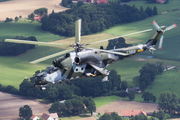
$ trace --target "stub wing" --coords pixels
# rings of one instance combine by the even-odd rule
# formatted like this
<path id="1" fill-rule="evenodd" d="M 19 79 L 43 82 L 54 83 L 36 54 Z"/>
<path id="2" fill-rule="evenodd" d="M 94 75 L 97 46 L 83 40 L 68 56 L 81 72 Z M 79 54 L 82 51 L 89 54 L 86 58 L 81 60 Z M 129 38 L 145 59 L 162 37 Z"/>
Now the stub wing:
<path id="1" fill-rule="evenodd" d="M 91 66 L 103 75 L 103 77 L 102 82 L 109 81 L 108 78 L 108 76 L 109 74 L 111 72 L 105 69 L 104 71 L 104 68 L 101 68 L 91 63 L 87 63 Z"/>

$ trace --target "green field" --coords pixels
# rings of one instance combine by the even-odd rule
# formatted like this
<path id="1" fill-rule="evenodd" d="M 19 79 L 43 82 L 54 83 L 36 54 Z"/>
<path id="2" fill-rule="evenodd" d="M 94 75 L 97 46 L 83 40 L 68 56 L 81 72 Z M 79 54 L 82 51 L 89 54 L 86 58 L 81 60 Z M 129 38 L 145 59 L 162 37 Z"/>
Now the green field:
<path id="1" fill-rule="evenodd" d="M 1 62 L 0 66 L 1 70 L 0 68 L 1 79 L 0 77 L 0 83 L 3 85 L 11 85 L 17 88 L 19 88 L 19 84 L 22 82 L 25 77 L 30 77 L 34 74 L 36 70 L 42 69 L 45 67 L 38 65 L 32 65 L 28 62 L 20 60 L 19 60 L 15 57 L 0 57 L 0 64 Z"/>
<path id="2" fill-rule="evenodd" d="M 91 114 L 89 113 L 84 113 L 86 114 L 82 114 L 78 116 L 64 117 L 60 117 L 59 120 L 78 120 L 84 118 L 91 117 Z"/>
<path id="3" fill-rule="evenodd" d="M 105 105 L 118 100 L 122 98 L 114 95 L 112 96 L 99 97 L 93 98 L 93 99 L 96 105 L 96 109 L 97 108 L 101 106 Z"/>
<path id="4" fill-rule="evenodd" d="M 180 11 L 176 11 L 170 13 L 154 16 L 141 21 L 125 24 L 121 24 L 104 31 L 106 33 L 119 36 L 143 30 L 149 29 L 153 29 L 153 31 L 129 36 L 133 39 L 142 40 L 135 43 L 144 43 L 154 34 L 155 30 L 151 23 L 154 19 L 160 26 L 164 25 L 168 26 L 174 23 L 177 23 L 178 27 L 165 33 L 164 36 L 164 42 L 162 50 L 156 50 L 154 54 L 156 58 L 160 58 L 162 60 L 156 59 L 154 60 L 148 59 L 148 61 L 140 62 L 136 61 L 135 58 L 129 58 L 125 60 L 116 63 L 108 67 L 109 70 L 115 69 L 121 76 L 121 81 L 126 80 L 130 86 L 138 86 L 139 84 L 137 81 L 137 76 L 139 76 L 139 68 L 148 62 L 153 63 L 157 61 L 163 61 L 162 59 L 169 59 L 179 61 L 180 57 L 177 52 L 179 49 L 179 43 L 180 19 L 179 21 L 180 15 Z M 14 57 L 0 57 L 1 65 L 3 69 L 0 70 L 1 76 L 0 83 L 4 85 L 14 85 L 17 89 L 20 82 L 26 77 L 32 76 L 36 70 L 40 70 L 45 69 L 48 65 L 52 64 L 51 62 L 54 58 L 35 65 L 30 64 L 29 62 L 45 56 L 62 50 L 58 48 L 44 47 L 37 47 L 37 48 L 30 50 L 24 54 Z M 53 41 L 65 38 L 60 36 L 52 34 L 46 31 L 42 31 L 40 28 L 40 23 L 36 22 L 20 21 L 21 22 L 0 23 L 0 40 L 7 38 L 11 38 L 17 36 L 17 35 L 21 36 L 21 35 L 26 37 L 31 36 L 35 36 L 38 41 Z M 170 9 L 168 10 L 178 8 L 178 4 L 180 4 L 180 1 L 171 0 L 168 4 L 157 4 L 158 8 L 159 12 L 165 11 L 167 5 L 172 7 L 167 7 Z M 143 5 L 145 7 L 148 5 L 154 6 L 154 4 L 146 4 L 144 1 L 135 1 L 137 2 L 128 3 L 131 5 L 136 4 L 136 7 Z M 179 64 L 174 61 L 165 61 L 165 63 L 172 64 Z M 148 52 L 144 52 L 143 55 L 152 55 Z M 21 66 L 25 66 L 21 71 Z"/>
<path id="5" fill-rule="evenodd" d="M 180 2 L 179 0 L 169 0 L 168 4 L 161 4 L 155 3 L 147 4 L 147 1 L 145 0 L 137 0 L 139 1 L 134 1 L 127 4 L 132 6 L 135 5 L 136 7 L 136 8 L 140 9 L 141 5 L 142 6 L 144 11 L 147 7 L 148 6 L 152 8 L 152 10 L 154 6 L 156 6 L 158 10 L 158 12 L 159 14 L 163 12 L 166 12 L 168 9 L 170 11 L 171 10 L 179 8 L 178 9 L 180 8 L 179 6 Z"/>
<path id="6" fill-rule="evenodd" d="M 0 25 L 0 41 L 4 40 L 2 39 L 10 38 L 14 38 L 16 36 L 23 36 L 25 37 L 34 36 L 36 37 L 38 41 L 45 41 L 43 42 L 52 41 L 59 40 L 64 38 L 66 38 L 58 35 L 56 35 L 52 34 L 46 31 L 42 31 L 40 27 L 41 23 L 37 22 L 31 22 L 33 23 L 25 22 L 19 21 L 21 22 L 5 22 L 7 23 L 1 22 Z"/>
<path id="7" fill-rule="evenodd" d="M 180 70 L 178 67 L 177 69 L 171 70 L 167 72 L 165 72 L 161 75 L 157 76 L 156 80 L 152 83 L 152 84 L 146 91 L 153 93 L 156 96 L 160 96 L 161 92 L 168 91 L 176 93 L 179 98 L 180 96 L 180 90 L 179 88 L 180 84 L 179 80 L 180 76 Z"/>

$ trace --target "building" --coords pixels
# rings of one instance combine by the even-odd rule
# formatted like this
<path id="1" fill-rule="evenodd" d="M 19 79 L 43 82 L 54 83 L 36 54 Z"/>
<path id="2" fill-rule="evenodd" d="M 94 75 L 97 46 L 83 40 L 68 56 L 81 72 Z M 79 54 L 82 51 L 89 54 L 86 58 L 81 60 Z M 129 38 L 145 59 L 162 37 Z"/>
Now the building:
<path id="1" fill-rule="evenodd" d="M 35 16 L 34 19 L 34 21 L 39 21 L 40 22 L 43 17 L 44 16 Z"/>
<path id="2" fill-rule="evenodd" d="M 33 120 L 38 120 L 40 118 L 34 115 L 32 115 L 30 119 Z"/>
<path id="3" fill-rule="evenodd" d="M 108 0 L 96 0 L 95 4 L 97 5 L 98 4 L 108 4 L 109 3 Z"/>
<path id="4" fill-rule="evenodd" d="M 157 3 L 163 3 L 167 0 L 156 0 Z"/>
<path id="5" fill-rule="evenodd" d="M 65 103 L 66 100 L 60 100 L 62 101 L 58 101 L 61 103 Z"/>
<path id="6" fill-rule="evenodd" d="M 126 90 L 127 94 L 129 91 L 134 91 L 135 93 L 137 93 L 135 92 L 140 93 L 140 88 L 138 87 L 135 87 L 131 88 L 127 88 Z"/>
<path id="7" fill-rule="evenodd" d="M 121 116 L 127 118 L 133 117 L 134 116 L 143 114 L 143 115 L 147 116 L 146 112 L 145 112 L 141 109 L 139 110 L 122 110 L 121 112 Z"/>
<path id="8" fill-rule="evenodd" d="M 50 115 L 43 113 L 44 114 L 40 117 L 44 120 L 54 120 Z"/>
<path id="9" fill-rule="evenodd" d="M 54 119 L 52 120 L 58 120 L 58 116 L 57 113 L 52 113 L 48 115 L 50 116 Z"/>

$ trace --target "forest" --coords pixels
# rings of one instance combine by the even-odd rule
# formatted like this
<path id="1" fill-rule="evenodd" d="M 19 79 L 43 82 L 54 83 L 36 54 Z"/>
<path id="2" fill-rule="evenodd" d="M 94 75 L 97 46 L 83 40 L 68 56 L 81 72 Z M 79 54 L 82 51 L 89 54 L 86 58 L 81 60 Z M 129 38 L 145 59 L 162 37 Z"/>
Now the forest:
<path id="1" fill-rule="evenodd" d="M 122 5 L 114 3 L 110 3 L 112 4 L 104 5 L 106 4 L 95 5 L 93 4 L 83 5 L 79 7 L 72 8 L 63 12 L 56 13 L 53 11 L 48 17 L 47 15 L 43 17 L 41 21 L 42 23 L 41 28 L 46 31 L 49 31 L 55 34 L 66 36 L 70 37 L 75 35 L 75 27 L 74 23 L 78 18 L 82 19 L 82 25 L 81 34 L 84 35 L 88 35 L 94 33 L 100 32 L 111 27 L 115 25 L 124 23 L 128 23 L 145 19 L 146 17 L 150 17 L 154 15 L 157 15 L 157 8 L 155 7 L 153 9 L 149 7 L 147 7 L 145 11 L 141 6 L 141 10 L 137 9 L 134 5 L 133 7 L 126 5 Z"/>

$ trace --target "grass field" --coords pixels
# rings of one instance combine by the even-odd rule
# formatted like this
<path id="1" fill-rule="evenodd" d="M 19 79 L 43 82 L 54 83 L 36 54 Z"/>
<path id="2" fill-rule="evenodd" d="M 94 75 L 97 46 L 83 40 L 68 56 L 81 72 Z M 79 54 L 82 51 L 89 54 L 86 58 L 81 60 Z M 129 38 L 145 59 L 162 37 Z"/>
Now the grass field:
<path id="1" fill-rule="evenodd" d="M 143 0 L 137 0 L 139 1 L 134 1 L 127 4 L 132 6 L 135 5 L 136 7 L 136 8 L 140 9 L 141 5 L 142 6 L 144 11 L 147 7 L 148 6 L 152 8 L 152 10 L 154 6 L 156 6 L 158 10 L 158 13 L 166 12 L 168 10 L 179 9 L 180 7 L 179 8 L 180 1 L 178 0 L 169 0 L 168 4 L 161 4 L 155 3 L 147 4 L 147 1 Z"/>
<path id="2" fill-rule="evenodd" d="M 1 65 L 3 69 L 0 70 L 1 76 L 0 83 L 4 85 L 8 85 L 8 84 L 16 86 L 18 89 L 18 84 L 26 77 L 32 76 L 36 70 L 41 70 L 53 63 L 51 63 L 54 58 L 51 59 L 38 64 L 34 65 L 29 64 L 29 62 L 45 56 L 62 50 L 58 48 L 44 47 L 37 47 L 36 49 L 30 50 L 25 54 L 15 57 L 0 57 Z M 174 23 L 180 24 L 179 17 L 180 19 L 180 11 L 176 11 L 170 13 L 154 16 L 141 21 L 116 26 L 97 34 L 92 35 L 88 36 L 83 36 L 82 39 L 83 43 L 90 43 L 98 40 L 102 40 L 139 31 L 149 29 L 153 29 L 153 31 L 148 32 L 130 36 L 127 37 L 127 43 L 133 44 L 140 43 L 144 43 L 154 34 L 155 30 L 151 23 L 154 19 L 160 26 L 164 25 L 168 26 Z M 164 42 L 162 50 L 156 50 L 155 53 L 156 58 L 162 58 L 160 60 L 156 59 L 154 60 L 148 59 L 148 61 L 139 62 L 131 58 L 124 60 L 109 66 L 108 69 L 115 69 L 121 76 L 121 80 L 126 80 L 130 86 L 136 86 L 140 83 L 137 82 L 137 77 L 139 74 L 139 68 L 148 62 L 154 63 L 157 61 L 163 61 L 162 59 L 169 59 L 178 61 L 180 58 L 177 53 L 179 50 L 179 32 L 180 28 L 179 26 L 174 29 L 169 31 L 164 34 Z M 21 22 L 0 23 L 0 40 L 7 38 L 11 38 L 17 35 L 21 35 L 26 37 L 31 36 L 35 36 L 38 41 L 51 41 L 63 43 L 67 45 L 74 42 L 74 37 L 63 40 L 60 40 L 61 39 L 65 38 L 60 36 L 51 34 L 51 33 L 44 31 L 40 30 L 40 23 L 36 22 L 29 23 L 24 21 L 19 21 Z M 158 4 L 158 10 L 165 11 L 167 5 L 172 6 L 175 8 L 179 7 L 176 4 L 180 3 L 180 1 L 173 0 L 166 5 Z M 136 7 L 141 6 L 140 2 L 141 2 L 144 7 L 144 1 L 136 1 L 129 4 L 137 4 Z M 165 61 L 165 63 L 174 64 L 179 64 L 174 61 Z M 96 47 L 102 45 L 106 46 L 108 42 L 100 44 L 93 46 Z M 152 55 L 148 52 L 144 52 L 143 55 Z M 20 66 L 26 66 L 21 70 Z M 149 4 L 153 6 L 155 5 Z M 168 9 L 172 9 L 171 7 Z M 55 41 L 59 40 L 61 41 Z"/>
<path id="3" fill-rule="evenodd" d="M 160 96 L 161 92 L 168 91 L 176 93 L 179 98 L 180 96 L 180 90 L 179 88 L 180 84 L 179 80 L 180 76 L 180 70 L 178 67 L 177 69 L 171 70 L 167 72 L 165 72 L 161 75 L 157 76 L 156 80 L 152 83 L 152 85 L 145 91 L 151 92 L 156 96 Z"/>
<path id="4" fill-rule="evenodd" d="M 97 108 L 101 106 L 105 105 L 118 100 L 122 98 L 114 95 L 112 96 L 99 97 L 93 98 L 93 99 L 96 105 L 96 109 Z"/>
<path id="5" fill-rule="evenodd" d="M 91 114 L 90 113 L 86 113 L 78 116 L 71 116 L 71 117 L 60 117 L 59 120 L 79 120 L 84 118 L 87 118 L 87 117 L 90 118 L 91 117 Z M 94 116 L 92 116 L 92 118 L 90 119 L 89 120 L 95 120 Z M 93 118 L 94 118 L 94 119 Z M 88 119 L 87 120 L 88 120 Z"/>
<path id="6" fill-rule="evenodd" d="M 8 38 L 12 38 L 16 36 L 23 36 L 25 37 L 34 36 L 36 37 L 38 41 L 42 41 L 44 42 L 58 40 L 65 38 L 66 37 L 64 37 L 57 35 L 52 34 L 46 31 L 42 31 L 40 27 L 41 24 L 38 22 L 32 22 L 32 23 L 20 21 L 21 22 L 11 22 L 3 23 L 5 22 L 0 23 L 0 41 L 2 41 L 4 39 Z"/>
<path id="7" fill-rule="evenodd" d="M 0 72 L 1 76 L 0 80 L 0 84 L 5 85 L 11 85 L 17 88 L 19 88 L 19 84 L 22 82 L 25 77 L 30 77 L 34 74 L 36 70 L 42 69 L 45 67 L 38 65 L 33 65 L 28 62 L 20 60 L 19 60 L 15 57 L 0 57 L 0 69 L 1 67 Z"/>

